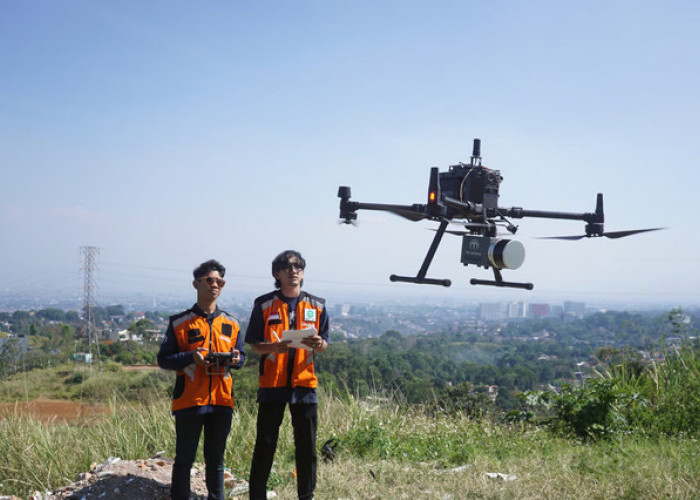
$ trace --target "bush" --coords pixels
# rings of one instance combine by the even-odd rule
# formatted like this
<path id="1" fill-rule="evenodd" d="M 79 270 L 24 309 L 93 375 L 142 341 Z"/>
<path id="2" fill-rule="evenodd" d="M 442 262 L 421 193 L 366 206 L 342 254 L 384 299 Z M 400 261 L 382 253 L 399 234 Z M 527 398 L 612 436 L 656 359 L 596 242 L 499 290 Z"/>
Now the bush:
<path id="1" fill-rule="evenodd" d="M 636 414 L 637 410 L 648 406 L 648 401 L 638 393 L 628 391 L 625 387 L 619 387 L 617 379 L 588 379 L 584 385 L 575 387 L 568 384 L 563 385 L 560 393 L 542 391 L 525 393 L 526 400 L 531 405 L 542 405 L 555 414 L 549 418 L 544 420 L 544 424 L 556 433 L 585 440 L 608 438 L 616 433 L 630 431 L 630 416 Z"/>

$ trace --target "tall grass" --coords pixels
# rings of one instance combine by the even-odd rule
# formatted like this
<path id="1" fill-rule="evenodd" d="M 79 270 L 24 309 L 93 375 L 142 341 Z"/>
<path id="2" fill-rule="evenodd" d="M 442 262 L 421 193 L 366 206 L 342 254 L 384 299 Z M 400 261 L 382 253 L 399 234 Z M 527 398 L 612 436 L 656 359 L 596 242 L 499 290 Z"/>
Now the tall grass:
<path id="1" fill-rule="evenodd" d="M 320 463 L 318 498 L 457 498 L 644 498 L 693 497 L 700 489 L 700 448 L 695 440 L 685 437 L 640 437 L 629 435 L 613 442 L 603 441 L 583 445 L 525 424 L 507 425 L 472 420 L 459 415 L 432 415 L 419 410 L 400 409 L 389 401 L 371 406 L 352 398 L 342 400 L 321 395 L 319 413 L 319 443 L 332 436 L 339 440 L 334 463 Z M 174 448 L 174 427 L 167 400 L 155 397 L 149 402 L 136 404 L 120 398 L 113 398 L 110 415 L 87 423 L 54 423 L 50 425 L 18 413 L 0 420 L 0 493 L 24 496 L 34 490 L 52 490 L 70 482 L 94 462 L 100 463 L 110 456 L 132 459 L 146 458 L 161 450 L 172 456 Z M 241 405 L 236 412 L 227 447 L 226 464 L 237 477 L 247 478 L 255 435 L 255 406 Z M 281 498 L 296 498 L 292 432 L 289 423 L 284 421 L 270 485 Z M 515 476 L 513 481 L 487 477 L 487 473 L 500 473 Z"/>

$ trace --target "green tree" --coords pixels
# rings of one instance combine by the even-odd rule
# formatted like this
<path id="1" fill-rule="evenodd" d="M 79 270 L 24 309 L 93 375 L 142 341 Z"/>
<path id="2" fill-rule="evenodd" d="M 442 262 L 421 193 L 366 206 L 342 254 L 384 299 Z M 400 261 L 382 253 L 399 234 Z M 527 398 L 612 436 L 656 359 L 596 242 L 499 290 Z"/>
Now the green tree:
<path id="1" fill-rule="evenodd" d="M 46 308 L 40 310 L 36 312 L 36 316 L 43 319 L 50 321 L 65 321 L 65 314 L 63 310 L 55 308 Z"/>
<path id="2" fill-rule="evenodd" d="M 9 338 L 4 340 L 4 341 L 0 347 L 0 378 L 3 378 L 16 372 L 19 371 L 19 364 L 22 353 L 22 348 L 19 339 L 15 338 Z"/>
<path id="3" fill-rule="evenodd" d="M 157 326 L 150 319 L 140 319 L 130 325 L 127 329 L 131 337 L 139 338 L 139 337 L 143 339 L 144 344 L 153 344 L 157 330 Z"/>

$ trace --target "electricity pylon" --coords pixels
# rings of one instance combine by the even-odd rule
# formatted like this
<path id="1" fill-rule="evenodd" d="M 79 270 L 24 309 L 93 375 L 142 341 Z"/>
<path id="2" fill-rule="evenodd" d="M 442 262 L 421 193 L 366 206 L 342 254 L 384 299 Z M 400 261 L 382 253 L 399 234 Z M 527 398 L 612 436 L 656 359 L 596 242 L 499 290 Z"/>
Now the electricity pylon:
<path id="1" fill-rule="evenodd" d="M 81 248 L 81 254 L 83 258 L 83 268 L 82 266 L 84 280 L 83 285 L 83 291 L 84 327 L 88 338 L 89 352 L 91 357 L 90 362 L 90 366 L 92 367 L 93 358 L 97 358 L 101 372 L 102 368 L 101 358 L 94 317 L 95 299 L 96 281 L 95 283 L 96 258 L 99 253 L 99 248 L 92 246 L 85 246 Z"/>

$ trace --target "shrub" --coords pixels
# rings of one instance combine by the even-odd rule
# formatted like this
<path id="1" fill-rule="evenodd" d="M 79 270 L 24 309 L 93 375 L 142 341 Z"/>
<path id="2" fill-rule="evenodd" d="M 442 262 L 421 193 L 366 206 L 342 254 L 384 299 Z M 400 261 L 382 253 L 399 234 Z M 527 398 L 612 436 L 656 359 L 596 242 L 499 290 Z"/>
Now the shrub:
<path id="1" fill-rule="evenodd" d="M 641 395 L 619 386 L 616 379 L 598 379 L 589 379 L 582 386 L 563 385 L 559 393 L 543 391 L 526 393 L 527 402 L 532 405 L 541 405 L 555 414 L 549 418 L 544 420 L 544 424 L 556 433 L 579 438 L 585 440 L 607 438 L 617 433 L 630 430 L 629 416 L 639 407 L 645 407 L 649 404 Z"/>

